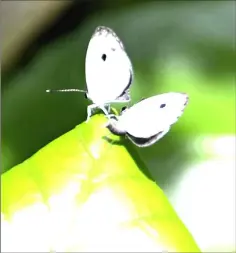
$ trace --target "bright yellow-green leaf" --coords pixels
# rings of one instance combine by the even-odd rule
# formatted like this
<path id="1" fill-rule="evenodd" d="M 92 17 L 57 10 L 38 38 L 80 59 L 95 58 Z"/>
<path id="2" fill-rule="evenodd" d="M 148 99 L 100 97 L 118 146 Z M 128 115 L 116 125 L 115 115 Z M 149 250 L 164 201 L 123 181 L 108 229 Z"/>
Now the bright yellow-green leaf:
<path id="1" fill-rule="evenodd" d="M 104 116 L 98 115 L 92 117 L 88 123 L 83 123 L 49 144 L 23 163 L 16 166 L 2 175 L 2 194 L 1 198 L 2 216 L 2 252 L 40 252 L 48 252 L 49 250 L 58 252 L 93 251 L 137 251 L 148 252 L 153 251 L 158 252 L 200 252 L 193 238 L 175 212 L 162 191 L 146 174 L 146 169 L 136 156 L 128 151 L 122 139 L 113 135 L 104 127 L 106 122 Z"/>

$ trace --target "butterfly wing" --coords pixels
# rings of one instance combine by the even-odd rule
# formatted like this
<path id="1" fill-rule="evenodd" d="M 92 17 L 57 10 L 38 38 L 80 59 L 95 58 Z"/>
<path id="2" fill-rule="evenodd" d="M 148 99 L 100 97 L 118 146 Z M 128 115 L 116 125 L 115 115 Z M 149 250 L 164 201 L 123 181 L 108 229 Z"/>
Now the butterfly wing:
<path id="1" fill-rule="evenodd" d="M 127 134 L 134 138 L 143 138 L 147 139 L 153 137 L 155 141 L 163 136 L 163 132 L 166 133 L 169 129 L 171 125 L 175 123 L 182 114 L 188 100 L 188 95 L 181 93 L 176 93 L 172 92 L 154 96 L 143 100 L 133 106 L 122 113 L 122 114 L 119 118 L 119 127 L 125 129 L 126 129 Z"/>
<path id="2" fill-rule="evenodd" d="M 88 97 L 96 104 L 103 104 L 111 102 L 118 100 L 122 101 L 129 98 L 127 91 L 132 81 L 133 76 L 133 72 L 131 63 L 122 43 L 116 34 L 111 29 L 106 27 L 100 26 L 95 31 L 89 43 L 86 56 L 86 62 L 85 67 L 87 88 L 88 92 Z M 122 97 L 124 93 L 125 98 Z"/>
<path id="3" fill-rule="evenodd" d="M 171 127 L 167 128 L 163 131 L 161 131 L 154 135 L 149 137 L 144 138 L 136 137 L 127 133 L 128 138 L 136 145 L 139 147 L 147 147 L 153 144 L 163 137 L 169 130 L 170 128 Z"/>

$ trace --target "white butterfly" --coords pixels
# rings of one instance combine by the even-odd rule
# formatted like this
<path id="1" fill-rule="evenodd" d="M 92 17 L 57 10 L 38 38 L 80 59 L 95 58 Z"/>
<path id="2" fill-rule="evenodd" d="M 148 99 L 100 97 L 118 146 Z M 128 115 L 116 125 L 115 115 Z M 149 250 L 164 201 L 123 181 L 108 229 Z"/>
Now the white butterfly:
<path id="1" fill-rule="evenodd" d="M 87 48 L 85 68 L 87 91 L 84 91 L 76 89 L 71 89 L 55 90 L 53 91 L 68 92 L 85 92 L 87 97 L 94 103 L 87 107 L 87 120 L 91 117 L 93 109 L 100 108 L 109 117 L 110 105 L 111 103 L 126 102 L 130 102 L 129 88 L 133 80 L 133 72 L 132 65 L 121 41 L 112 29 L 104 26 L 98 26 L 92 36 Z M 54 90 L 47 90 L 48 92 Z"/>
<path id="2" fill-rule="evenodd" d="M 150 97 L 142 100 L 133 106 L 122 111 L 120 116 L 110 115 L 110 118 L 108 122 L 107 127 L 111 132 L 117 135 L 125 135 L 135 144 L 140 147 L 146 147 L 152 145 L 165 135 L 169 130 L 172 124 L 174 124 L 182 114 L 184 109 L 188 102 L 188 96 L 184 93 L 180 93 L 170 92 Z"/>

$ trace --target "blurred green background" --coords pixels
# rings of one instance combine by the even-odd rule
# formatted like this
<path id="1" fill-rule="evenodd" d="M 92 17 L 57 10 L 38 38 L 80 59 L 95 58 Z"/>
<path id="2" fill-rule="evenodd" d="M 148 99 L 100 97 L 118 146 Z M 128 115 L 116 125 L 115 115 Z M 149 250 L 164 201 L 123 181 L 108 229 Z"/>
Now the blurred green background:
<path id="1" fill-rule="evenodd" d="M 85 120 L 87 115 L 86 108 L 89 102 L 85 99 L 83 94 L 75 93 L 48 94 L 44 91 L 49 88 L 74 88 L 85 89 L 85 73 L 84 68 L 87 45 L 94 30 L 98 25 L 104 25 L 112 28 L 122 40 L 133 64 L 135 79 L 131 88 L 132 104 L 144 97 L 172 91 L 189 93 L 189 103 L 182 117 L 166 136 L 153 146 L 142 149 L 134 147 L 140 155 L 158 184 L 162 188 L 201 248 L 205 252 L 235 252 L 235 135 L 235 5 L 235 1 L 95 1 L 4 1 L 1 6 L 2 34 L 3 47 L 2 54 L 2 151 L 2 173 L 28 158 L 45 145 Z"/>

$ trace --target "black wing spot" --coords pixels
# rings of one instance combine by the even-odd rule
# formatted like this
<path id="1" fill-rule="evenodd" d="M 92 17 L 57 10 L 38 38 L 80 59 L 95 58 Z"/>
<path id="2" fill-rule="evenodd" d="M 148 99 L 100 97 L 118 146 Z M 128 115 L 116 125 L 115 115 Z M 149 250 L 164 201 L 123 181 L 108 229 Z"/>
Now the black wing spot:
<path id="1" fill-rule="evenodd" d="M 160 108 L 164 108 L 166 105 L 167 104 L 162 104 L 161 103 Z"/>
<path id="2" fill-rule="evenodd" d="M 127 106 L 123 106 L 125 107 L 122 107 L 121 112 L 124 112 L 127 108 Z"/>
<path id="3" fill-rule="evenodd" d="M 103 54 L 102 56 L 102 60 L 105 61 L 107 57 L 106 54 Z"/>

